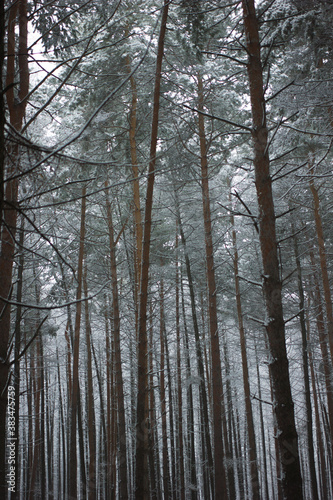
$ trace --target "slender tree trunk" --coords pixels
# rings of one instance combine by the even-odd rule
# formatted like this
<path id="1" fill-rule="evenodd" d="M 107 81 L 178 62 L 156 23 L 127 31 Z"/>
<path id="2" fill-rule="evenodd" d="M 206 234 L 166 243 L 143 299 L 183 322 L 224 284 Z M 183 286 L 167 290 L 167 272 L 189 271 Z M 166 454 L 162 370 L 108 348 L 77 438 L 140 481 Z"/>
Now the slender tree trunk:
<path id="1" fill-rule="evenodd" d="M 84 249 L 85 227 L 86 205 L 86 188 L 84 187 L 82 191 L 81 214 L 80 240 L 78 260 L 77 285 L 77 290 L 76 297 L 77 301 L 76 308 L 75 323 L 73 345 L 73 359 L 72 382 L 72 387 L 70 415 L 70 425 L 69 470 L 69 488 L 68 488 L 70 500 L 74 500 L 78 497 L 77 484 L 77 464 L 76 437 L 78 412 L 79 384 L 79 352 L 80 336 L 81 314 L 82 281 Z"/>
<path id="2" fill-rule="evenodd" d="M 170 478 L 171 490 L 170 499 L 176 499 L 176 474 L 175 451 L 174 421 L 174 407 L 173 400 L 172 381 L 172 377 L 170 363 L 170 358 L 169 349 L 166 331 L 165 325 L 164 312 L 164 304 L 163 307 L 163 321 L 162 325 L 163 329 L 163 336 L 165 344 L 165 355 L 167 374 L 168 381 L 169 413 L 170 442 L 171 475 Z"/>
<path id="3" fill-rule="evenodd" d="M 285 499 L 292 500 L 303 498 L 302 483 L 299 456 L 298 442 L 288 368 L 288 361 L 285 340 L 285 330 L 282 305 L 282 285 L 279 272 L 275 223 L 275 217 L 270 170 L 268 132 L 266 121 L 266 115 L 264 91 L 257 16 L 255 10 L 254 0 L 242 0 L 244 25 L 248 58 L 247 66 L 249 82 L 253 124 L 252 135 L 254 146 L 254 158 L 255 180 L 259 210 L 259 235 L 263 267 L 263 288 L 266 310 L 266 327 L 270 351 L 270 372 L 273 386 L 274 410 L 278 431 L 276 438 L 279 448 L 282 472 L 281 482 Z"/>
<path id="4" fill-rule="evenodd" d="M 185 476 L 184 459 L 183 436 L 183 413 L 182 382 L 181 359 L 181 350 L 180 327 L 180 310 L 179 287 L 179 272 L 178 249 L 178 231 L 176 231 L 176 272 L 175 295 L 175 304 L 176 326 L 177 357 L 177 386 L 178 408 L 177 447 L 177 462 L 179 465 L 179 496 L 180 500 L 185 500 Z"/>
<path id="5" fill-rule="evenodd" d="M 233 257 L 234 269 L 234 274 L 236 297 L 237 312 L 240 340 L 242 365 L 244 393 L 245 399 L 245 406 L 249 451 L 251 484 L 253 500 L 259 500 L 260 496 L 259 491 L 259 480 L 257 458 L 256 436 L 255 435 L 252 406 L 251 401 L 250 385 L 246 345 L 245 329 L 244 328 L 239 278 L 238 261 L 238 254 L 236 232 L 234 222 L 234 215 L 231 216 L 232 231 L 233 249 L 234 253 Z"/>
<path id="6" fill-rule="evenodd" d="M 164 300 L 163 281 L 162 279 L 160 290 L 160 364 L 160 383 L 161 405 L 162 431 L 162 436 L 163 446 L 162 450 L 163 460 L 163 495 L 165 499 L 171 498 L 170 493 L 170 476 L 169 465 L 168 442 L 167 417 L 166 406 L 165 376 L 165 353 L 164 330 Z"/>
<path id="7" fill-rule="evenodd" d="M 136 140 L 137 116 L 137 90 L 134 75 L 131 75 L 130 82 L 132 95 L 130 111 L 130 127 L 129 131 L 130 149 L 133 178 L 132 184 L 133 194 L 134 215 L 135 229 L 135 242 L 136 242 L 134 254 L 135 295 L 135 304 L 136 332 L 138 331 L 139 297 L 139 293 L 141 278 L 142 254 L 142 243 L 143 235 L 142 226 L 141 207 L 140 196 L 139 175 Z M 129 55 L 127 55 L 126 62 L 127 70 L 130 75 L 131 72 L 131 63 Z"/>
<path id="8" fill-rule="evenodd" d="M 266 443 L 265 434 L 265 428 L 263 410 L 262 396 L 260 376 L 259 361 L 257 351 L 257 345 L 255 344 L 256 363 L 257 373 L 258 396 L 259 400 L 260 429 L 261 433 L 262 451 L 263 468 L 262 475 L 262 484 L 263 482 L 262 491 L 262 498 L 265 500 L 269 500 L 268 476 L 267 461 Z"/>
<path id="9" fill-rule="evenodd" d="M 150 157 L 148 175 L 145 209 L 144 231 L 142 253 L 141 283 L 140 294 L 140 303 L 138 337 L 138 382 L 137 405 L 136 440 L 136 475 L 135 490 L 136 500 L 148 500 L 149 489 L 148 464 L 147 435 L 148 403 L 148 395 L 147 390 L 148 384 L 147 361 L 147 311 L 149 268 L 153 196 L 158 132 L 161 77 L 164 43 L 169 4 L 169 0 L 164 0 L 159 38 L 158 43 L 154 92 L 153 115 L 151 137 Z"/>
<path id="10" fill-rule="evenodd" d="M 213 415 L 214 455 L 214 492 L 215 498 L 223 499 L 227 497 L 227 492 L 222 431 L 224 424 L 222 414 L 223 399 L 222 376 L 220 348 L 217 314 L 217 293 L 215 279 L 214 256 L 211 221 L 210 199 L 208 173 L 207 149 L 204 122 L 204 118 L 202 113 L 204 105 L 203 86 L 201 75 L 198 73 L 198 110 L 201 168 L 201 177 L 205 241 L 208 291 L 209 297 L 209 305 L 208 303 L 209 314 L 212 373 Z"/>
<path id="11" fill-rule="evenodd" d="M 229 498 L 231 499 L 236 497 L 235 482 L 234 460 L 232 442 L 233 444 L 232 432 L 233 406 L 232 390 L 231 385 L 230 366 L 229 357 L 226 339 L 223 338 L 224 361 L 226 378 L 226 414 L 229 420 L 229 425 L 223 427 L 225 448 L 225 455 L 227 462 L 228 466 L 226 470 L 226 477 L 228 486 Z"/>
<path id="12" fill-rule="evenodd" d="M 317 391 L 317 385 L 314 367 L 313 356 L 312 351 L 310 347 L 310 325 L 309 314 L 307 314 L 307 334 L 308 348 L 309 362 L 311 377 L 311 381 L 314 405 L 315 421 L 316 434 L 317 438 L 318 455 L 319 467 L 318 465 L 321 488 L 321 495 L 323 500 L 329 498 L 328 489 L 328 476 L 329 476 L 327 467 L 322 431 L 322 427 L 320 418 L 319 401 Z"/>
<path id="13" fill-rule="evenodd" d="M 59 463 L 62 469 L 60 473 L 62 476 L 62 487 L 60 490 L 60 482 L 58 488 L 58 495 L 61 492 L 63 498 L 66 499 L 66 489 L 67 471 L 67 467 L 66 438 L 65 420 L 64 411 L 64 407 L 62 393 L 61 385 L 60 364 L 59 359 L 58 348 L 56 353 L 57 357 L 57 363 L 58 385 L 59 396 L 60 418 L 61 434 L 62 452 L 62 456 L 59 452 Z"/>
<path id="14" fill-rule="evenodd" d="M 309 374 L 308 351 L 307 333 L 306 330 L 305 314 L 304 310 L 305 306 L 301 266 L 298 248 L 297 238 L 295 234 L 294 224 L 292 224 L 292 232 L 294 235 L 293 239 L 294 243 L 294 250 L 297 269 L 299 300 L 299 316 L 301 329 L 302 341 L 303 369 L 306 409 L 306 425 L 308 449 L 308 454 L 312 500 L 319 500 L 315 463 L 314 448 L 312 411 Z"/>
<path id="15" fill-rule="evenodd" d="M 125 410 L 124 394 L 122 368 L 120 336 L 120 317 L 119 304 L 118 281 L 116 255 L 116 246 L 114 236 L 114 231 L 112 219 L 112 212 L 107 190 L 106 191 L 106 205 L 108 225 L 110 249 L 111 276 L 113 304 L 113 335 L 114 341 L 115 371 L 115 378 L 117 397 L 118 421 L 119 434 L 118 438 L 119 446 L 119 494 L 121 500 L 125 500 L 128 498 L 127 481 L 127 446 L 126 433 Z M 107 181 L 106 186 L 107 189 Z"/>
<path id="16" fill-rule="evenodd" d="M 182 309 L 184 325 L 184 340 L 185 348 L 186 366 L 187 388 L 187 451 L 189 475 L 189 484 L 188 488 L 190 491 L 190 500 L 196 500 L 198 496 L 197 491 L 196 457 L 194 433 L 194 417 L 193 394 L 193 390 L 191 380 L 192 379 L 190 358 L 189 343 L 186 318 L 184 294 L 183 282 L 181 276 L 181 287 Z"/>
<path id="17" fill-rule="evenodd" d="M 85 302 L 85 326 L 86 336 L 87 358 L 87 407 L 88 433 L 89 452 L 88 485 L 88 500 L 93 500 L 96 496 L 97 492 L 96 487 L 96 435 L 95 416 L 94 399 L 93 380 L 92 365 L 91 342 L 91 328 L 89 314 L 89 308 L 88 299 Z M 85 264 L 84 268 L 83 283 L 85 298 L 87 299 L 88 295 L 87 274 L 87 268 Z"/>
<path id="18" fill-rule="evenodd" d="M 213 456 L 209 429 L 210 429 L 209 423 L 207 395 L 205 385 L 205 375 L 203 359 L 198 322 L 197 315 L 195 294 L 192 274 L 185 236 L 180 213 L 180 209 L 177 191 L 175 190 L 175 206 L 181 240 L 184 251 L 186 272 L 187 276 L 190 295 L 192 319 L 193 323 L 193 329 L 195 338 L 196 354 L 200 383 L 199 387 L 200 393 L 201 413 L 203 420 L 203 428 L 202 430 L 205 434 L 204 440 L 207 450 L 207 459 L 210 482 L 210 486 L 213 492 L 214 485 L 213 470 Z"/>
<path id="19" fill-rule="evenodd" d="M 313 196 L 314 206 L 314 212 L 315 224 L 317 236 L 322 280 L 325 302 L 327 321 L 327 328 L 328 338 L 332 362 L 333 362 L 333 316 L 332 299 L 327 266 L 327 261 L 324 236 L 320 211 L 319 195 L 313 179 L 314 167 L 314 158 L 311 158 L 309 165 L 310 176 L 309 180 L 311 192 Z"/>
<path id="20" fill-rule="evenodd" d="M 327 336 L 325 330 L 324 314 L 323 309 L 319 282 L 317 276 L 315 259 L 312 249 L 310 252 L 310 257 L 312 266 L 314 285 L 314 291 L 313 295 L 316 314 L 316 320 L 320 347 L 322 356 L 325 382 L 328 411 L 329 430 L 331 446 L 333 442 L 333 376 L 331 359 L 327 343 Z"/>
<path id="21" fill-rule="evenodd" d="M 154 377 L 153 348 L 153 314 L 152 301 L 150 301 L 149 307 L 150 309 L 149 314 L 150 318 L 149 335 L 149 432 L 148 436 L 149 444 L 149 465 L 151 488 L 151 500 L 157 500 L 162 497 L 160 485 L 159 462 L 159 455 L 156 437 L 157 432 L 156 425 L 155 394 L 154 396 Z"/>

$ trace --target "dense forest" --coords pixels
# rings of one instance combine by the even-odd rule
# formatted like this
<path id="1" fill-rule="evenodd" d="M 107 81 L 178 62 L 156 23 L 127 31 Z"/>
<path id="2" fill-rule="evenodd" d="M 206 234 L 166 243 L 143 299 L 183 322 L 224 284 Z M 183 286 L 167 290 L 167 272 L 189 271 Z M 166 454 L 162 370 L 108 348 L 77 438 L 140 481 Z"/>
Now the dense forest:
<path id="1" fill-rule="evenodd" d="M 333 204 L 333 0 L 5 0 L 0 1 L 0 229 L 0 499 L 126 500 L 328 500 L 333 498 L 333 314 L 332 306 Z"/>

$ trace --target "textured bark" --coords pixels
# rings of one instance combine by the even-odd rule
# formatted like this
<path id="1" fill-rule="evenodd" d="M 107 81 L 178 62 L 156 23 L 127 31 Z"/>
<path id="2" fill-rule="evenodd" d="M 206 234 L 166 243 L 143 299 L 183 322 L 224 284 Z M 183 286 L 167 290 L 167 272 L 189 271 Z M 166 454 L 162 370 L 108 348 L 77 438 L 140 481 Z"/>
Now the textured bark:
<path id="1" fill-rule="evenodd" d="M 6 180 L 4 185 L 4 148 L 2 148 L 0 160 L 1 164 L 1 197 L 0 208 L 4 210 L 1 216 L 1 227 L 0 284 L 0 496 L 4 498 L 7 494 L 6 469 L 6 421 L 7 399 L 7 387 L 9 371 L 7 352 L 10 335 L 10 305 L 1 299 L 9 299 L 12 292 L 12 275 L 15 246 L 14 239 L 16 230 L 17 218 L 16 206 L 18 197 L 18 179 L 10 179 L 17 171 L 19 150 L 17 144 L 11 148 L 6 175 Z M 29 78 L 27 44 L 27 0 L 22 0 L 13 3 L 9 11 L 7 41 L 7 55 L 6 84 L 7 90 L 6 97 L 9 114 L 10 124 L 19 132 L 22 128 L 23 118 L 25 113 L 26 103 L 24 99 L 28 93 L 29 87 Z M 19 89 L 16 97 L 14 86 L 16 65 L 18 65 L 19 75 Z M 19 22 L 18 45 L 16 46 L 16 23 Z M 0 20 L 2 32 L 2 43 L 4 38 L 3 16 Z M 0 133 L 3 147 L 4 146 L 3 129 Z M 0 112 L 4 120 L 3 108 Z M 0 14 L 3 15 L 3 3 Z M 1 100 L 0 105 L 4 106 Z"/>
<path id="2" fill-rule="evenodd" d="M 208 292 L 208 301 L 210 338 L 211 348 L 213 420 L 214 450 L 214 497 L 221 499 L 227 498 L 227 489 L 224 462 L 224 455 L 222 430 L 226 423 L 222 421 L 223 406 L 222 397 L 223 399 L 222 377 L 220 347 L 217 314 L 217 295 L 215 279 L 214 256 L 211 221 L 210 199 L 208 173 L 207 149 L 204 122 L 204 118 L 202 113 L 204 105 L 202 79 L 199 73 L 198 78 L 198 111 L 201 168 L 201 178 L 203 209 L 205 240 Z"/>
<path id="3" fill-rule="evenodd" d="M 273 406 L 278 432 L 276 438 L 279 448 L 282 473 L 281 480 L 282 488 L 285 499 L 291 500 L 303 498 L 298 442 L 288 368 L 288 361 L 285 340 L 285 329 L 282 304 L 282 284 L 280 279 L 275 222 L 275 215 L 272 191 L 272 183 L 270 175 L 270 164 L 268 150 L 268 130 L 266 122 L 266 115 L 258 23 L 255 10 L 254 0 L 242 0 L 244 26 L 248 56 L 247 68 L 249 83 L 253 125 L 252 134 L 254 149 L 254 158 L 255 180 L 259 210 L 259 236 L 263 268 L 263 289 L 266 311 L 266 328 L 270 352 L 270 372 L 273 389 Z"/>
<path id="4" fill-rule="evenodd" d="M 138 382 L 137 405 L 136 438 L 136 470 L 135 493 L 137 500 L 148 500 L 149 488 L 148 465 L 147 434 L 148 412 L 148 395 L 147 390 L 148 384 L 147 361 L 147 311 L 149 268 L 152 216 L 153 195 L 157 146 L 161 79 L 162 64 L 164 48 L 164 43 L 169 4 L 168 0 L 164 0 L 159 38 L 158 42 L 154 92 L 153 115 L 151 135 L 150 156 L 145 207 L 144 230 L 142 254 L 139 322 L 138 333 Z"/>
<path id="5" fill-rule="evenodd" d="M 20 361 L 19 357 L 21 348 L 21 323 L 22 307 L 18 305 L 16 309 L 15 330 L 14 368 L 13 383 L 15 390 L 15 447 L 16 467 L 18 471 L 20 466 L 19 447 L 19 439 L 20 441 L 19 428 L 20 402 Z M 20 251 L 18 265 L 17 290 L 16 300 L 18 304 L 22 303 L 23 276 L 24 258 L 24 252 L 23 248 L 24 240 L 24 217 L 22 220 L 19 236 L 19 243 Z M 19 498 L 19 474 L 16 474 L 15 481 L 15 492 L 11 492 L 11 500 L 15 500 Z"/>

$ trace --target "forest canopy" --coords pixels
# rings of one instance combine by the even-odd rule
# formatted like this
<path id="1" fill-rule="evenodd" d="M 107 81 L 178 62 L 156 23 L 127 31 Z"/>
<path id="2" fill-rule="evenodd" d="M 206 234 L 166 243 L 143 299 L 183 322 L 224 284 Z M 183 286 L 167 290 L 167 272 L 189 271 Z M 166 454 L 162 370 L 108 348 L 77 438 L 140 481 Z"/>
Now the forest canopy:
<path id="1" fill-rule="evenodd" d="M 333 2 L 325 0 L 107 0 L 5 0 L 0 3 L 0 63 L 1 67 L 0 118 L 0 497 L 5 499 L 170 500 L 302 499 L 323 500 L 333 499 L 333 310 L 332 306 L 333 108 Z"/>

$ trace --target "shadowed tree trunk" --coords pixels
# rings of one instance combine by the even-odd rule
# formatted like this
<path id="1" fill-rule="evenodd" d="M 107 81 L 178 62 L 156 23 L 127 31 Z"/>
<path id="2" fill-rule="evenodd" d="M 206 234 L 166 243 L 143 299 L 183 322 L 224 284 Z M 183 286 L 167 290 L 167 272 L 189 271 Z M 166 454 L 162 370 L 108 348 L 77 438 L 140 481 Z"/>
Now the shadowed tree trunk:
<path id="1" fill-rule="evenodd" d="M 292 229 L 294 245 L 294 249 L 297 271 L 298 284 L 299 302 L 299 316 L 301 329 L 302 343 L 303 367 L 304 386 L 306 407 L 306 428 L 307 434 L 308 454 L 310 478 L 310 484 L 311 488 L 312 500 L 319 500 L 318 491 L 315 462 L 314 450 L 313 427 L 312 410 L 310 388 L 309 370 L 308 351 L 308 347 L 306 327 L 304 307 L 305 307 L 301 265 L 298 247 L 297 237 L 295 233 L 294 225 L 292 222 Z"/>
<path id="2" fill-rule="evenodd" d="M 222 429 L 226 424 L 223 420 L 223 398 L 222 377 L 220 347 L 217 314 L 217 293 L 215 280 L 214 255 L 212 232 L 208 172 L 207 149 L 203 114 L 204 102 L 202 76 L 198 74 L 198 113 L 199 130 L 201 169 L 201 179 L 204 225 L 208 291 L 208 300 L 210 339 L 211 347 L 212 385 L 214 458 L 214 497 L 221 499 L 227 498 L 227 489 L 224 462 L 224 455 Z"/>
<path id="3" fill-rule="evenodd" d="M 158 132 L 161 76 L 164 47 L 164 43 L 169 4 L 169 0 L 164 0 L 159 38 L 158 42 L 154 92 L 153 115 L 151 135 L 150 156 L 145 207 L 144 229 L 142 253 L 140 300 L 138 335 L 138 381 L 137 404 L 136 439 L 136 473 L 135 490 L 136 500 L 148 500 L 149 492 L 148 459 L 148 452 L 147 448 L 148 440 L 147 432 L 148 414 L 148 399 L 147 344 L 147 312 L 149 268 L 152 216 L 153 195 L 157 146 Z"/>
<path id="4" fill-rule="evenodd" d="M 254 0 L 242 0 L 244 26 L 248 59 L 247 67 L 250 90 L 250 95 L 252 114 L 252 135 L 254 147 L 254 157 L 255 181 L 259 210 L 259 236 L 263 268 L 263 289 L 266 311 L 266 319 L 265 323 L 269 345 L 270 357 L 269 364 L 273 390 L 274 415 L 277 423 L 277 434 L 276 438 L 279 448 L 282 474 L 281 479 L 282 488 L 285 499 L 292 500 L 303 498 L 302 481 L 300 467 L 298 441 L 290 383 L 285 338 L 285 329 L 282 305 L 282 286 L 279 268 L 275 222 L 275 215 L 272 191 L 272 181 L 270 175 L 268 132 L 266 121 L 266 113 L 258 26 L 258 22 L 255 9 Z"/>
<path id="5" fill-rule="evenodd" d="M 193 279 L 188 251 L 180 213 L 178 194 L 175 187 L 174 189 L 176 214 L 178 222 L 179 231 L 184 252 L 186 272 L 190 296 L 192 318 L 193 324 L 193 328 L 195 339 L 196 356 L 199 376 L 200 381 L 199 385 L 200 395 L 200 406 L 202 421 L 202 432 L 205 436 L 201 436 L 203 441 L 203 447 L 206 447 L 207 453 L 207 460 L 210 484 L 210 488 L 213 489 L 213 460 L 208 411 L 208 400 L 205 385 L 205 375 L 202 350 L 201 347 L 200 337 L 196 307 L 196 302 Z"/>
<path id="6" fill-rule="evenodd" d="M 79 390 L 79 350 L 80 338 L 82 286 L 83 264 L 84 249 L 85 227 L 86 205 L 86 189 L 84 186 L 82 190 L 81 215 L 80 240 L 78 260 L 77 283 L 77 287 L 76 300 L 77 298 L 75 321 L 73 345 L 73 358 L 72 381 L 72 389 L 70 411 L 70 429 L 69 452 L 69 484 L 68 489 L 70 497 L 74 499 L 78 497 L 77 486 L 77 442 L 76 438 L 78 410 Z"/>
<path id="7" fill-rule="evenodd" d="M 310 178 L 309 179 L 310 189 L 313 197 L 314 207 L 314 217 L 318 243 L 319 255 L 323 287 L 327 320 L 327 327 L 328 339 L 332 363 L 333 361 L 333 316 L 332 299 L 327 266 L 327 260 L 324 235 L 320 211 L 320 206 L 318 190 L 315 185 L 313 176 L 314 172 L 314 158 L 311 158 L 309 165 Z"/>
<path id="8" fill-rule="evenodd" d="M 256 436 L 255 435 L 251 398 L 248 366 L 245 331 L 244 327 L 240 288 L 240 282 L 238 266 L 238 253 L 236 232 L 234 222 L 234 215 L 231 216 L 233 249 L 234 251 L 233 259 L 234 267 L 234 274 L 236 297 L 236 301 L 238 321 L 240 340 L 243 378 L 243 382 L 245 401 L 245 407 L 247 427 L 247 432 L 249 449 L 250 469 L 251 484 L 253 500 L 259 500 L 260 496 L 259 491 L 259 480 L 257 458 Z M 231 201 L 231 192 L 229 200 Z"/>
<path id="9" fill-rule="evenodd" d="M 106 204 L 110 249 L 111 275 L 113 306 L 113 330 L 114 340 L 115 376 L 117 399 L 118 421 L 119 437 L 118 435 L 119 449 L 119 493 L 121 500 L 125 500 L 128 498 L 127 479 L 127 453 L 126 432 L 125 411 L 123 381 L 121 355 L 120 332 L 120 320 L 119 301 L 118 284 L 116 254 L 116 245 L 114 235 L 114 231 L 112 219 L 112 210 L 106 189 Z M 105 184 L 107 189 L 107 181 Z"/>
<path id="10" fill-rule="evenodd" d="M 85 329 L 86 337 L 87 359 L 87 409 L 88 431 L 89 456 L 88 477 L 88 500 L 93 500 L 96 496 L 96 432 L 95 419 L 94 396 L 93 383 L 92 364 L 91 341 L 91 329 L 89 313 L 89 304 L 87 299 L 85 302 Z M 87 269 L 86 264 L 84 267 L 83 282 L 84 294 L 86 299 L 88 298 Z"/>
<path id="11" fill-rule="evenodd" d="M 0 160 L 1 176 L 0 209 L 4 210 L 1 217 L 0 291 L 0 497 L 6 498 L 7 492 L 6 469 L 6 427 L 7 389 L 9 370 L 7 355 L 8 346 L 10 335 L 10 305 L 5 301 L 11 298 L 12 290 L 12 278 L 15 244 L 15 236 L 17 220 L 16 206 L 18 198 L 18 191 L 19 179 L 14 175 L 18 173 L 18 165 L 19 147 L 16 143 L 11 147 L 9 152 L 6 172 L 3 171 L 5 150 L 4 146 L 3 127 L 0 132 L 1 147 Z M 16 131 L 21 132 L 26 106 L 24 99 L 27 95 L 29 90 L 29 79 L 27 37 L 27 0 L 21 0 L 11 4 L 9 11 L 7 40 L 6 97 L 8 107 L 10 124 Z M 1 36 L 0 42 L 3 50 L 4 33 L 3 2 L 1 2 L 0 22 Z M 1 120 L 0 127 L 4 125 L 3 103 L 1 100 Z M 18 83 L 16 74 L 17 68 L 19 76 Z M 18 23 L 18 34 L 15 28 Z"/>
<path id="12" fill-rule="evenodd" d="M 177 444 L 177 462 L 179 466 L 179 496 L 180 500 L 185 500 L 185 477 L 184 458 L 183 435 L 183 409 L 182 386 L 181 357 L 180 327 L 180 311 L 179 288 L 179 271 L 178 248 L 178 231 L 176 231 L 176 241 L 175 245 L 176 249 L 176 265 L 175 296 L 176 333 L 177 351 L 177 386 L 178 408 Z"/>

